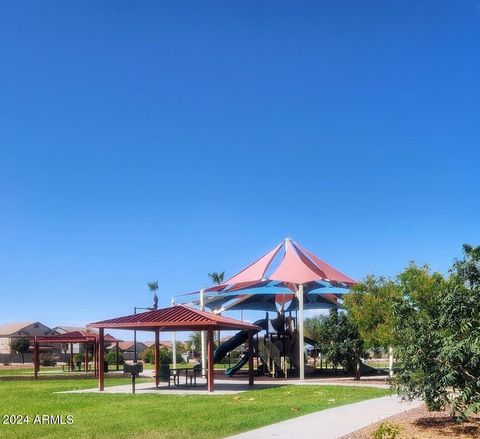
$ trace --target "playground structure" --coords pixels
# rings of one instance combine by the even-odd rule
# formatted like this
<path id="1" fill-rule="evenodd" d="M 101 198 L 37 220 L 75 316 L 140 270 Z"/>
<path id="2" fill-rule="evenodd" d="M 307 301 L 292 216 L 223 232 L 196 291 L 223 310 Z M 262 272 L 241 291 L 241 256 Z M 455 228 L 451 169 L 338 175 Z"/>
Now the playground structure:
<path id="1" fill-rule="evenodd" d="M 266 311 L 266 317 L 254 323 L 266 332 L 261 338 L 258 331 L 255 338 L 255 356 L 260 370 L 273 376 L 287 376 L 293 373 L 303 380 L 310 367 L 305 365 L 305 343 L 315 345 L 314 341 L 306 339 L 304 335 L 304 310 L 340 308 L 342 295 L 347 294 L 356 281 L 337 270 L 291 239 L 287 238 L 272 250 L 223 283 L 184 295 L 172 298 L 172 304 L 182 303 L 196 306 L 203 310 L 207 308 L 215 314 L 236 310 Z M 214 356 L 217 363 L 231 351 L 245 342 L 245 335 L 240 332 L 217 348 Z M 237 364 L 227 370 L 227 375 L 233 375 L 249 360 L 244 355 Z M 202 332 L 202 354 L 201 367 L 205 374 L 206 350 L 205 334 Z M 275 319 L 269 319 L 268 312 L 278 313 Z M 173 333 L 173 345 L 175 348 L 175 333 Z"/>
<path id="2" fill-rule="evenodd" d="M 172 332 L 173 368 L 176 369 L 176 332 L 198 330 L 202 333 L 201 350 L 201 364 L 196 367 L 207 379 L 208 391 L 214 391 L 214 364 L 220 362 L 228 353 L 242 345 L 248 340 L 248 350 L 233 367 L 227 368 L 226 375 L 232 376 L 248 363 L 249 385 L 254 384 L 254 359 L 257 363 L 257 372 L 277 377 L 287 377 L 293 374 L 303 380 L 310 367 L 305 365 L 305 342 L 315 345 L 314 341 L 304 338 L 304 309 L 323 309 L 340 308 L 342 295 L 347 293 L 355 281 L 332 267 L 298 244 L 287 238 L 268 253 L 222 284 L 172 299 L 172 308 L 150 309 L 146 312 L 91 323 L 87 327 L 98 329 L 99 333 L 96 344 L 99 390 L 104 391 L 104 363 L 105 329 L 118 329 L 155 332 L 155 380 L 157 387 L 160 375 L 159 352 L 159 332 L 164 331 Z M 251 324 L 222 316 L 227 310 L 243 310 L 266 311 L 265 317 Z M 241 331 L 214 350 L 213 331 L 236 329 Z M 276 312 L 276 318 L 270 319 L 269 312 Z"/>
<path id="3" fill-rule="evenodd" d="M 253 342 L 253 354 L 257 373 L 261 375 L 268 375 L 278 378 L 285 378 L 299 375 L 298 345 L 299 341 L 295 317 L 279 313 L 276 318 L 270 319 L 267 312 L 265 318 L 257 320 L 253 324 L 261 328 L 255 335 Z M 220 363 L 230 352 L 238 348 L 248 340 L 248 331 L 240 331 L 232 337 L 218 346 L 214 353 L 214 363 Z M 232 376 L 248 363 L 251 354 L 247 350 L 239 359 L 237 363 L 225 370 L 225 375 Z M 305 343 L 315 347 L 316 342 L 304 336 Z M 315 370 L 311 367 L 305 366 L 306 374 Z M 194 366 L 198 371 L 203 367 L 201 363 Z"/>

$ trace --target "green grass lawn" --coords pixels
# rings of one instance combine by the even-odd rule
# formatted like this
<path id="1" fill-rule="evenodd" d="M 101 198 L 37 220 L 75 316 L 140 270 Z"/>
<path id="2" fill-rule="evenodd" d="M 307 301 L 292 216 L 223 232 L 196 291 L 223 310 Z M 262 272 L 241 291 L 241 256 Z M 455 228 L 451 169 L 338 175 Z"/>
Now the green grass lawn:
<path id="1" fill-rule="evenodd" d="M 28 368 L 18 367 L 4 368 L 0 369 L 0 376 L 18 376 L 33 375 L 33 366 Z M 45 374 L 59 373 L 63 373 L 63 370 L 61 366 L 49 367 L 42 366 L 39 373 L 40 375 Z M 177 368 L 193 368 L 194 364 L 177 363 Z M 145 363 L 143 368 L 146 370 L 154 370 L 154 364 Z M 215 369 L 227 369 L 229 365 L 215 364 Z M 116 371 L 116 365 L 110 365 L 109 368 L 110 371 Z M 123 366 L 120 364 L 120 370 L 123 370 Z M 173 363 L 169 366 L 173 369 Z M 244 367 L 248 369 L 248 365 Z M 71 373 L 70 371 L 65 373 Z"/>
<path id="2" fill-rule="evenodd" d="M 31 367 L 18 367 L 4 368 L 0 369 L 0 376 L 4 376 L 25 375 L 33 375 L 33 366 Z M 40 374 L 58 372 L 62 372 L 62 366 L 57 366 L 53 367 L 40 367 Z"/>
<path id="3" fill-rule="evenodd" d="M 0 382 L 0 415 L 21 415 L 29 415 L 30 425 L 0 425 L 0 438 L 28 438 L 32 437 L 53 438 L 69 437 L 78 438 L 126 438 L 134 435 L 138 438 L 219 438 L 323 409 L 386 395 L 388 391 L 374 388 L 338 386 L 288 386 L 247 392 L 229 396 L 136 394 L 58 394 L 54 392 L 92 387 L 96 383 L 92 380 L 64 380 L 60 381 L 22 381 Z M 74 425 L 32 425 L 34 415 L 73 415 Z M 116 385 L 130 382 L 125 377 L 106 380 L 106 385 Z"/>

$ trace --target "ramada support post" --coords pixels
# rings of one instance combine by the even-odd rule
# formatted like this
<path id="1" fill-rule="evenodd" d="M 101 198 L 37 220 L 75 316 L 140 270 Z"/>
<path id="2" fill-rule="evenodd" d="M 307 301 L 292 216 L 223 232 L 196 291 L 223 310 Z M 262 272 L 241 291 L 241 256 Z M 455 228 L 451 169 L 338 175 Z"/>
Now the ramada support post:
<path id="1" fill-rule="evenodd" d="M 297 323 L 298 327 L 299 349 L 299 376 L 300 380 L 304 380 L 305 376 L 304 351 L 305 351 L 304 342 L 304 292 L 303 285 L 300 284 L 298 288 L 297 294 L 299 306 L 298 311 L 298 316 Z"/>
<path id="2" fill-rule="evenodd" d="M 98 347 L 98 383 L 99 391 L 104 391 L 104 328 L 99 328 Z"/>
<path id="3" fill-rule="evenodd" d="M 159 381 L 159 334 L 159 329 L 155 330 L 155 343 L 154 360 L 154 364 L 155 370 L 154 368 L 155 383 L 156 387 L 158 387 Z"/>
<path id="4" fill-rule="evenodd" d="M 116 345 L 116 370 L 119 371 L 119 343 L 117 340 Z"/>
<path id="5" fill-rule="evenodd" d="M 35 379 L 38 379 L 39 365 L 39 344 L 36 339 L 36 337 L 35 336 L 34 343 L 34 373 Z"/>
<path id="6" fill-rule="evenodd" d="M 248 331 L 248 356 L 249 354 L 248 363 L 249 370 L 248 374 L 249 382 L 249 386 L 253 386 L 254 384 L 254 366 L 253 362 L 254 358 L 253 343 L 254 339 L 252 331 Z"/>
<path id="7" fill-rule="evenodd" d="M 208 352 L 208 372 L 207 376 L 208 388 L 208 392 L 213 392 L 214 390 L 214 373 L 213 350 L 213 329 L 209 329 L 208 332 L 207 338 Z"/>
<path id="8" fill-rule="evenodd" d="M 97 343 L 95 340 L 93 343 L 93 352 L 92 359 L 94 370 L 94 378 L 97 377 L 97 371 L 98 359 L 97 361 L 98 355 Z"/>
<path id="9" fill-rule="evenodd" d="M 84 350 L 84 366 L 85 372 L 88 372 L 88 342 L 87 342 L 83 344 Z"/>
<path id="10" fill-rule="evenodd" d="M 70 370 L 73 371 L 74 371 L 74 366 L 73 349 L 73 343 L 70 343 Z"/>

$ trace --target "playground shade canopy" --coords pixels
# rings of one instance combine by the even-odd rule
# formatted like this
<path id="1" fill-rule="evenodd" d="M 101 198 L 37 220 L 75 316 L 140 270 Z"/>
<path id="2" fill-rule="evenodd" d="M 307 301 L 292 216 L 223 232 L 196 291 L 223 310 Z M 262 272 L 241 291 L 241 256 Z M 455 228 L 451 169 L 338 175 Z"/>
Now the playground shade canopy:
<path id="1" fill-rule="evenodd" d="M 203 295 L 203 305 L 213 310 L 250 310 L 275 311 L 282 307 L 286 311 L 298 310 L 298 299 L 295 295 L 302 285 L 304 297 L 304 309 L 325 309 L 339 307 L 338 300 L 343 294 L 347 294 L 350 288 L 356 281 L 325 262 L 299 244 L 287 238 L 274 248 L 223 283 L 206 289 L 176 297 L 175 302 L 180 303 L 190 303 L 201 305 L 201 295 Z"/>

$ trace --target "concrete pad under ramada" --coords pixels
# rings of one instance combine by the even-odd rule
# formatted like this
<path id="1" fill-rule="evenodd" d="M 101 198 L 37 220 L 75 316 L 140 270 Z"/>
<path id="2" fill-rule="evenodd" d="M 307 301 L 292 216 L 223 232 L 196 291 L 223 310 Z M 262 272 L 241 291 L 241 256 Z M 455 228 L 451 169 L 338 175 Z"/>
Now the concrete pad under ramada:
<path id="1" fill-rule="evenodd" d="M 253 387 L 249 387 L 248 382 L 233 380 L 215 380 L 215 392 L 208 392 L 207 384 L 205 379 L 197 379 L 197 386 L 184 386 L 186 385 L 175 386 L 171 385 L 170 388 L 166 383 L 162 383 L 158 388 L 152 383 L 140 383 L 135 386 L 137 395 L 146 394 L 177 395 L 225 395 L 234 394 L 247 391 L 274 387 L 286 384 L 279 384 L 275 382 L 268 382 L 257 384 Z M 77 390 L 73 391 L 59 392 L 57 393 L 78 393 L 125 394 L 132 393 L 132 388 L 131 384 L 106 387 L 102 393 L 96 388 Z"/>
<path id="2" fill-rule="evenodd" d="M 283 380 L 279 379 L 275 380 L 257 380 L 254 386 L 250 387 L 247 381 L 235 379 L 215 379 L 215 391 L 209 393 L 206 384 L 206 380 L 202 378 L 197 378 L 197 386 L 187 386 L 183 385 L 177 386 L 171 385 L 170 387 L 164 382 L 157 388 L 152 382 L 136 384 L 136 394 L 147 394 L 152 393 L 170 395 L 223 395 L 234 394 L 251 390 L 257 390 L 281 386 L 292 385 L 318 385 L 360 387 L 370 387 L 388 389 L 389 385 L 380 380 L 377 382 L 370 382 L 354 381 L 350 379 L 315 379 L 301 380 L 295 379 Z M 125 394 L 132 393 L 132 388 L 131 384 L 105 387 L 104 392 L 99 392 L 98 388 L 94 388 L 63 392 L 58 393 L 116 393 Z M 149 377 L 153 371 L 144 371 L 142 377 Z"/>

